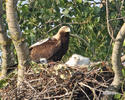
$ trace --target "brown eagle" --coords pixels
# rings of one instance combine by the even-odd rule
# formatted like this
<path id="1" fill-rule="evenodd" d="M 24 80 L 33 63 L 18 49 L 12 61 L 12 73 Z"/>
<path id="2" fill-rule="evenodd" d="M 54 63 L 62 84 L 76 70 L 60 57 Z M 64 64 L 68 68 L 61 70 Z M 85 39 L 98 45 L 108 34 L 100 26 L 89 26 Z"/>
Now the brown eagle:
<path id="1" fill-rule="evenodd" d="M 52 61 L 56 62 L 54 61 L 60 61 L 65 53 L 66 53 L 68 49 L 69 39 L 70 28 L 67 26 L 62 26 L 59 30 L 57 34 L 50 38 L 48 38 L 44 40 L 42 40 L 36 43 L 31 46 L 30 47 L 30 54 L 31 60 L 35 61 L 35 62 L 39 63 L 41 58 L 46 58 L 48 62 Z"/>

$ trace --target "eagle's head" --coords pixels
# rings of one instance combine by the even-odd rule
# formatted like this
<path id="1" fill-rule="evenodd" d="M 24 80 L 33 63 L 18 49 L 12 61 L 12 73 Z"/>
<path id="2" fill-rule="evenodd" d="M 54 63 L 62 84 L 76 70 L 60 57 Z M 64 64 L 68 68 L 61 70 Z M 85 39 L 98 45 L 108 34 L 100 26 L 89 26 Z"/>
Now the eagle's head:
<path id="1" fill-rule="evenodd" d="M 67 26 L 62 26 L 59 30 L 57 34 L 54 36 L 53 37 L 57 39 L 57 40 L 61 38 L 61 37 L 65 37 L 69 36 L 69 34 L 71 31 L 69 27 Z"/>
<path id="2" fill-rule="evenodd" d="M 71 32 L 70 28 L 67 26 L 62 26 L 59 30 L 58 32 L 61 33 L 62 32 L 67 33 Z"/>

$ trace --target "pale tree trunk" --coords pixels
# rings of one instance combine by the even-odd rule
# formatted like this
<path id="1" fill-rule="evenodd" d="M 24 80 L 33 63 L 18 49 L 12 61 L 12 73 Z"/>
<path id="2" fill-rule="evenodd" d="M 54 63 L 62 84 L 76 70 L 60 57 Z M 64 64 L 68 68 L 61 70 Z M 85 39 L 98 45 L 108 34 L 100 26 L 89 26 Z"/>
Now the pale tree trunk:
<path id="1" fill-rule="evenodd" d="M 112 62 L 114 74 L 115 74 L 114 77 L 113 81 L 111 85 L 107 90 L 109 91 L 113 91 L 113 92 L 118 90 L 119 89 L 121 84 L 123 81 L 122 71 L 121 56 L 121 51 L 123 43 L 125 36 L 125 23 L 124 23 L 117 35 L 117 37 L 116 37 L 113 49 L 112 56 Z M 112 100 L 112 96 L 114 95 L 110 94 L 112 95 L 105 94 L 102 98 L 101 100 Z"/>
<path id="2" fill-rule="evenodd" d="M 7 74 L 7 70 L 8 66 L 10 66 L 12 62 L 11 61 L 11 50 L 10 49 L 11 41 L 7 36 L 7 34 L 4 29 L 5 29 L 3 22 L 3 18 L 2 17 L 3 13 L 3 9 L 2 6 L 3 0 L 0 0 L 0 42 L 2 53 L 2 62 L 1 69 L 2 67 L 1 72 L 1 74 L 0 79 L 1 79 L 5 78 Z"/>
<path id="3" fill-rule="evenodd" d="M 112 60 L 113 70 L 115 74 L 114 79 L 112 83 L 113 86 L 117 88 L 119 88 L 120 85 L 123 79 L 122 78 L 122 71 L 121 56 L 121 51 L 123 44 L 123 43 L 125 36 L 125 23 L 124 23 L 119 32 L 115 40 L 115 41 L 112 54 Z"/>
<path id="4" fill-rule="evenodd" d="M 16 9 L 17 1 L 19 0 L 6 0 L 6 11 L 8 26 L 10 31 L 11 37 L 12 40 L 16 50 L 18 59 L 18 73 L 17 86 L 19 87 L 23 81 L 24 77 L 24 71 L 27 66 L 29 66 L 29 50 L 27 45 L 22 37 L 22 33 L 19 26 L 17 19 L 17 14 Z"/>

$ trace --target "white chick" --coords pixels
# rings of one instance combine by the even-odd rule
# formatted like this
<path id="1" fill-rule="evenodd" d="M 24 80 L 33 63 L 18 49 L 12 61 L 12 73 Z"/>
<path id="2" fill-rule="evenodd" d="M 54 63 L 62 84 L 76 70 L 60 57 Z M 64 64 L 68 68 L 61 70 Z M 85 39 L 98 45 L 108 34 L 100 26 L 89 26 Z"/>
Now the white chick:
<path id="1" fill-rule="evenodd" d="M 84 57 L 80 55 L 76 54 L 73 54 L 65 64 L 69 66 L 80 66 L 89 65 L 90 63 L 90 59 L 88 57 Z"/>

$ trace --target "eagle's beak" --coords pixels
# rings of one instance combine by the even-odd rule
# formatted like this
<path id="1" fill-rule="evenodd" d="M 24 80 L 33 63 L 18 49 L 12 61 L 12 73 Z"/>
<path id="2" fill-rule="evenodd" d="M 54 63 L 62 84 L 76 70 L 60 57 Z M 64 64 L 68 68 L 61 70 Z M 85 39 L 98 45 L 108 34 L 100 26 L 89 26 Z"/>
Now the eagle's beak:
<path id="1" fill-rule="evenodd" d="M 68 26 L 65 31 L 66 32 L 71 32 L 70 28 Z"/>

